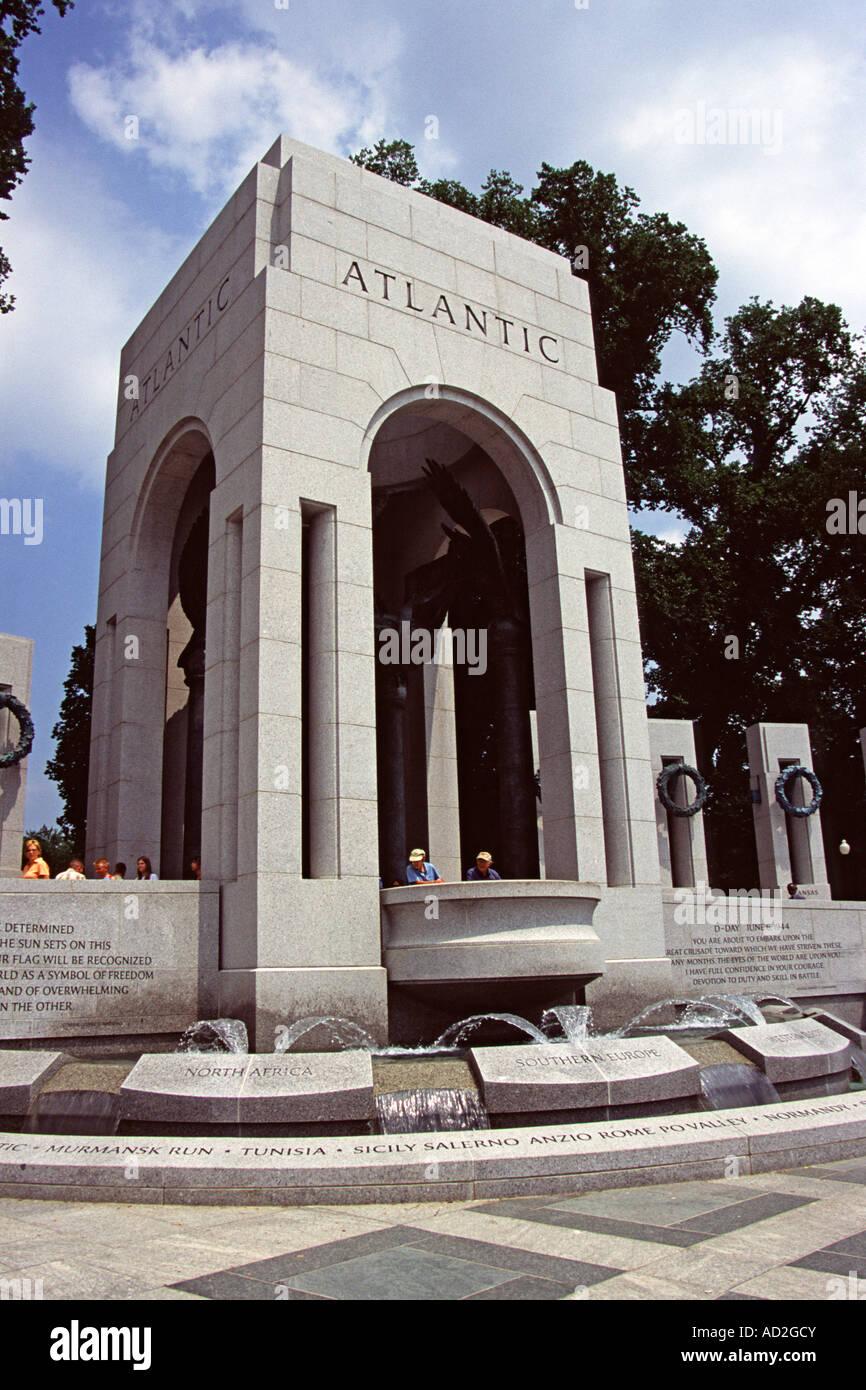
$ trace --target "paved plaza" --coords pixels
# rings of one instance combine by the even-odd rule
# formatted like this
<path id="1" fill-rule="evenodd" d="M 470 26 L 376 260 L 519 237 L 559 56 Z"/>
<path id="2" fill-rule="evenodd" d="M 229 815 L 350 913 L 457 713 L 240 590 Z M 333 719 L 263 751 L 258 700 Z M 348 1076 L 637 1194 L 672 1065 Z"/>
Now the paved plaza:
<path id="1" fill-rule="evenodd" d="M 70 1203 L 0 1198 L 0 1280 L 40 1280 L 44 1300 L 414 1300 L 837 1300 L 866 1294 L 866 1159 L 856 1159 L 754 1176 L 567 1195 L 463 1203 L 304 1207 L 200 1207 Z"/>

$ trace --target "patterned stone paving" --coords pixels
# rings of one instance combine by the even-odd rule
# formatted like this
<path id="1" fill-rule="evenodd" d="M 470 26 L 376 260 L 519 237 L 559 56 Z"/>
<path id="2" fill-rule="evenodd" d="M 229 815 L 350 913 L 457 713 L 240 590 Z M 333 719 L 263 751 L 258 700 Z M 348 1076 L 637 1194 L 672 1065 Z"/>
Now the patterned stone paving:
<path id="1" fill-rule="evenodd" d="M 823 1300 L 866 1296 L 866 1163 L 860 1158 L 772 1174 L 568 1195 L 445 1204 L 277 1208 L 200 1207 L 66 1203 L 0 1198 L 0 1280 L 41 1279 L 44 1299 L 289 1301 L 654 1300 Z"/>

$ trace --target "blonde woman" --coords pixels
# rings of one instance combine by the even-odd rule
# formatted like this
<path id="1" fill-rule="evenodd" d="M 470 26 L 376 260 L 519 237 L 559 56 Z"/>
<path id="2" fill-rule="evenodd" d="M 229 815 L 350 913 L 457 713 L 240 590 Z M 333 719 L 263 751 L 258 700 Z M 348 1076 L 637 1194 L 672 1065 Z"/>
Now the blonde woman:
<path id="1" fill-rule="evenodd" d="M 25 864 L 21 872 L 21 878 L 50 879 L 50 871 L 48 866 L 41 856 L 41 843 L 36 839 L 32 838 L 25 841 Z"/>

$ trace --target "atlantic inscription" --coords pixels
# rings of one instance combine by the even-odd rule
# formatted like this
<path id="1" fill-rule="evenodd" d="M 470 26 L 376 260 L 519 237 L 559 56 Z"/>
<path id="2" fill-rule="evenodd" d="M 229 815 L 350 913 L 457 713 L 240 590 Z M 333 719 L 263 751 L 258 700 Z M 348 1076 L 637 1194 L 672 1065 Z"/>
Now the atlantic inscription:
<path id="1" fill-rule="evenodd" d="M 559 364 L 561 359 L 560 345 L 558 338 L 495 311 L 469 302 L 455 294 L 421 289 L 414 280 L 377 267 L 362 267 L 358 260 L 353 260 L 342 279 L 342 286 L 428 319 L 440 325 L 456 329 L 498 346 L 541 359 L 550 364 Z"/>

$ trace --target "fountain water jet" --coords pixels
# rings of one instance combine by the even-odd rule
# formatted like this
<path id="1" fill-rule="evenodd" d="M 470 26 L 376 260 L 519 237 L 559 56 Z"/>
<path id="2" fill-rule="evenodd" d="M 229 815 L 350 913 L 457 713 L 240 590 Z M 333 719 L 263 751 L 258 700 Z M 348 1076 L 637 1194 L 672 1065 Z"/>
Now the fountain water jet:
<path id="1" fill-rule="evenodd" d="M 593 1020 L 592 1009 L 587 1005 L 562 1005 L 545 1009 L 541 1020 L 542 1028 L 557 1024 L 568 1042 L 575 1046 L 586 1045 Z"/>
<path id="2" fill-rule="evenodd" d="M 246 1026 L 241 1020 L 235 1019 L 199 1020 L 183 1032 L 176 1048 L 177 1052 L 209 1052 L 248 1053 L 249 1047 Z"/>
<path id="3" fill-rule="evenodd" d="M 549 1039 L 542 1031 L 529 1021 L 517 1015 L 509 1013 L 492 1013 L 480 1015 L 474 1015 L 451 1025 L 443 1031 L 433 1044 L 431 1051 L 450 1046 L 458 1046 L 466 1041 L 470 1034 L 486 1023 L 500 1023 L 516 1028 L 525 1034 L 531 1041 L 539 1043 L 548 1043 Z"/>
<path id="4" fill-rule="evenodd" d="M 325 1027 L 329 1030 L 332 1042 L 338 1043 L 342 1049 L 353 1048 L 368 1051 L 376 1051 L 379 1045 L 368 1031 L 352 1020 L 333 1016 L 309 1016 L 296 1021 L 289 1026 L 283 1025 L 278 1026 L 274 1052 L 288 1052 L 301 1037 L 319 1027 Z"/>

